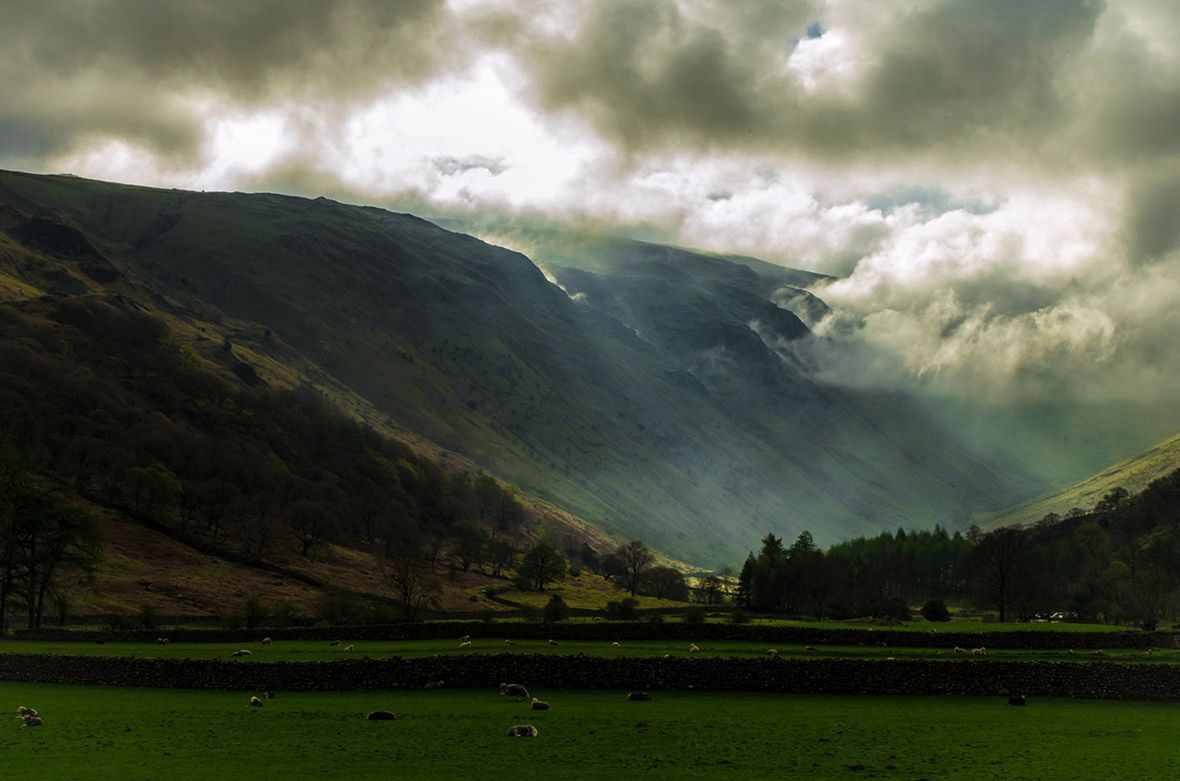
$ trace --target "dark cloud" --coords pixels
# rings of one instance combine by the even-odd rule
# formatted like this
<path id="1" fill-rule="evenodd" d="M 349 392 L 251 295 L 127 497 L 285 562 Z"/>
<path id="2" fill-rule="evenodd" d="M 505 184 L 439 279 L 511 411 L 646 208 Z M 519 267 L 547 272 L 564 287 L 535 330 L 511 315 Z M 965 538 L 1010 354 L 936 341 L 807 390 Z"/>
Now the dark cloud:
<path id="1" fill-rule="evenodd" d="M 574 111 L 588 118 L 600 132 L 630 149 L 735 147 L 753 151 L 803 152 L 834 157 L 873 157 L 900 152 L 915 153 L 989 145 L 1010 148 L 1039 144 L 1036 136 L 1068 116 L 1070 108 L 1058 82 L 1074 57 L 1086 48 L 1104 5 L 1096 0 L 1051 0 L 1047 2 L 948 0 L 893 14 L 875 3 L 862 16 L 814 21 L 822 10 L 807 2 L 777 4 L 771 17 L 735 26 L 710 4 L 640 3 L 616 2 L 593 4 L 573 31 L 537 32 L 520 50 L 538 102 L 548 110 Z M 845 83 L 812 89 L 787 65 L 801 38 L 810 43 L 838 34 L 861 34 L 849 56 L 858 59 Z"/>
<path id="2" fill-rule="evenodd" d="M 329 106 L 395 83 L 425 78 L 447 65 L 462 50 L 439 46 L 434 36 L 448 19 L 442 0 L 355 0 L 331 3 L 314 0 L 130 0 L 17 0 L 5 4 L 0 37 L 0 125 L 10 131 L 0 138 L 0 159 L 47 156 L 65 151 L 104 134 L 167 153 L 193 152 L 201 134 L 201 101 L 228 101 L 243 106 L 290 101 L 319 101 Z"/>

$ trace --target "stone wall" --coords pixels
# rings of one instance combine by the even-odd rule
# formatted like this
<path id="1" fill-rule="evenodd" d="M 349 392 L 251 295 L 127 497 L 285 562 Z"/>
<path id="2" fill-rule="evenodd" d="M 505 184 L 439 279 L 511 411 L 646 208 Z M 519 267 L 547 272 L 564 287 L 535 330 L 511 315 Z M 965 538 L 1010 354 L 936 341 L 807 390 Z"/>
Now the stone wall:
<path id="1" fill-rule="evenodd" d="M 556 639 L 592 641 L 635 640 L 679 640 L 685 643 L 722 640 L 748 640 L 774 644 L 873 645 L 891 647 L 971 647 L 1038 649 L 1138 649 L 1152 647 L 1175 647 L 1174 634 L 1133 631 L 1094 633 L 1039 631 L 1016 631 L 960 633 L 904 629 L 840 629 L 707 623 L 602 622 L 540 623 L 455 621 L 343 627 L 302 627 L 246 630 L 190 629 L 109 632 L 51 628 L 15 630 L 14 638 L 27 640 L 152 642 L 160 636 L 175 642 L 205 642 L 250 643 L 269 635 L 275 639 L 321 641 L 337 639 L 364 640 L 457 639 L 467 634 L 474 638 Z"/>
<path id="2" fill-rule="evenodd" d="M 508 654 L 350 660 L 326 662 L 257 662 L 230 660 L 180 660 L 21 654 L 0 654 L 0 680 L 32 682 L 230 690 L 246 692 L 277 691 L 337 691 L 383 689 L 417 689 L 441 680 L 447 688 L 497 687 L 501 682 L 518 682 L 540 692 L 550 689 L 580 689 L 734 691 L 831 694 L 876 694 L 1004 696 L 1013 695 L 1116 699 L 1173 700 L 1180 698 L 1180 665 L 1142 663 L 877 660 L 817 660 L 689 658 L 629 658 Z"/>

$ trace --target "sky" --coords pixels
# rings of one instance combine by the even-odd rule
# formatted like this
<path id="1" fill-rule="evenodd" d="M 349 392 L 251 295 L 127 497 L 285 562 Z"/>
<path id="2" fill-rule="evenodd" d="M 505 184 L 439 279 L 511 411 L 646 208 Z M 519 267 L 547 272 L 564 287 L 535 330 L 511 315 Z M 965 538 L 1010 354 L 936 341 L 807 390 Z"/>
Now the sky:
<path id="1" fill-rule="evenodd" d="M 986 404 L 1068 397 L 1083 402 L 1175 407 L 1180 362 L 1180 4 L 1170 0 L 633 0 L 424 0 L 325 2 L 318 0 L 6 0 L 0 36 L 0 167 L 200 190 L 265 190 L 375 204 L 415 213 L 584 231 L 607 231 L 714 251 L 747 254 L 833 276 L 815 290 L 834 310 L 813 328 L 826 337 L 816 368 L 829 381 L 868 387 L 905 387 Z"/>

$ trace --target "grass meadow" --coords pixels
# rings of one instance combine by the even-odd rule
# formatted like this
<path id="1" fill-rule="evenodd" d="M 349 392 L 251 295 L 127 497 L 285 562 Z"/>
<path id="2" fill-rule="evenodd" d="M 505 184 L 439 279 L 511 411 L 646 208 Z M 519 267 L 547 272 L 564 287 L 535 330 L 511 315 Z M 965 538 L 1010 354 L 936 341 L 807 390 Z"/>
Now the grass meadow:
<path id="1" fill-rule="evenodd" d="M 244 663 L 272 661 L 329 661 L 355 658 L 416 657 L 446 654 L 509 653 L 568 655 L 581 654 L 609 657 L 688 656 L 688 643 L 676 640 L 646 640 L 624 641 L 616 648 L 610 642 L 562 640 L 555 648 L 540 640 L 513 640 L 512 646 L 497 638 L 474 638 L 470 648 L 459 648 L 459 640 L 351 641 L 344 635 L 335 647 L 324 641 L 278 641 L 266 646 L 259 642 L 234 644 L 218 643 L 123 643 L 109 642 L 99 645 L 91 643 L 11 640 L 0 643 L 0 653 L 27 653 L 164 658 L 231 659 L 235 649 L 250 649 L 251 655 L 234 659 Z M 1064 661 L 1089 661 L 1099 658 L 1108 662 L 1128 661 L 1166 664 L 1180 662 L 1179 649 L 1161 649 L 1148 656 L 1142 651 L 1109 649 L 1100 658 L 1084 649 L 1071 654 L 1069 649 L 1026 649 L 988 648 L 986 657 L 956 654 L 952 646 L 929 648 L 909 648 L 875 644 L 835 646 L 819 645 L 808 651 L 804 644 L 777 644 L 737 640 L 697 641 L 701 657 L 762 658 L 771 646 L 784 658 L 902 659 Z"/>
<path id="2" fill-rule="evenodd" d="M 536 691 L 554 707 L 548 712 L 530 712 L 527 703 L 510 702 L 491 689 L 396 692 L 282 693 L 259 709 L 246 705 L 251 693 L 0 683 L 0 703 L 8 702 L 14 716 L 0 732 L 6 779 L 157 779 L 260 778 L 539 778 L 552 779 L 687 778 L 1108 779 L 1173 779 L 1180 775 L 1180 706 L 1163 703 L 1034 699 L 1024 708 L 1008 706 L 1003 698 L 820 696 L 719 693 L 655 692 L 652 702 L 627 702 L 622 691 Z M 18 704 L 39 708 L 45 724 L 26 728 L 14 717 Z M 533 723 L 541 733 L 534 739 L 507 738 L 509 725 Z M 365 712 L 385 708 L 398 715 L 392 722 L 367 722 Z"/>

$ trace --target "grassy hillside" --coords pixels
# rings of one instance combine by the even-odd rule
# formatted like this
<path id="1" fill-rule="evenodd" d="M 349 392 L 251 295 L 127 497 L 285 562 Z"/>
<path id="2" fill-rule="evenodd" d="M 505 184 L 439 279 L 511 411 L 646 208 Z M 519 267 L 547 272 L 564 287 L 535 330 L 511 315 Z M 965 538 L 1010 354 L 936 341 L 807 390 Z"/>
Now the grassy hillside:
<path id="1" fill-rule="evenodd" d="M 0 208 L 5 230 L 0 248 L 0 288 L 12 295 L 120 295 L 167 321 L 202 356 L 270 387 L 313 386 L 378 429 L 396 430 L 454 454 L 613 534 L 638 537 L 678 557 L 708 566 L 735 561 L 768 530 L 790 538 L 807 527 L 821 544 L 882 527 L 964 522 L 982 508 L 1002 506 L 1029 492 L 1027 481 L 971 454 L 948 429 L 903 398 L 816 385 L 792 353 L 791 342 L 812 338 L 805 324 L 823 304 L 800 288 L 816 275 L 631 242 L 576 249 L 561 275 L 566 292 L 551 283 L 527 257 L 404 215 L 316 200 L 262 194 L 192 193 L 8 173 L 0 175 Z"/>
<path id="2" fill-rule="evenodd" d="M 1165 440 L 1084 480 L 1055 493 L 1017 507 L 988 520 L 986 526 L 990 528 L 1011 525 L 1025 525 L 1034 523 L 1050 513 L 1064 515 L 1074 508 L 1090 511 L 1099 500 L 1113 489 L 1120 487 L 1134 494 L 1143 490 L 1155 479 L 1166 476 L 1180 467 L 1180 434 Z"/>

